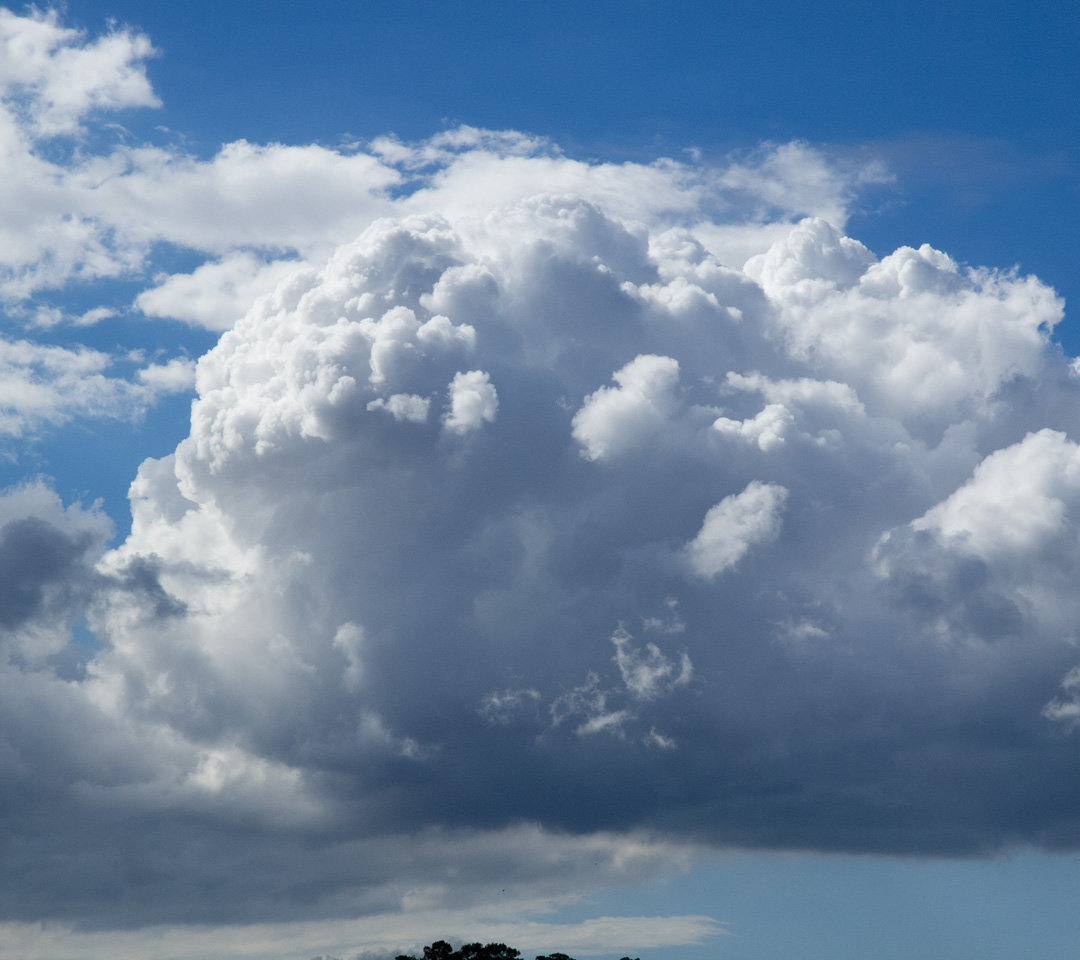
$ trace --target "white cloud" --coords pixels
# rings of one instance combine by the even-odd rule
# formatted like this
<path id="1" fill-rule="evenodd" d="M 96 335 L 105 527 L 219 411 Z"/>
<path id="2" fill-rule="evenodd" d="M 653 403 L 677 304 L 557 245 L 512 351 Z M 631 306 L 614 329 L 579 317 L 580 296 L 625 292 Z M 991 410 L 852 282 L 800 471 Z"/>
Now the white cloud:
<path id="1" fill-rule="evenodd" d="M 1051 329 L 1062 318 L 1063 304 L 1051 289 L 1033 278 L 981 269 L 962 269 L 948 257 L 925 244 L 918 250 L 904 247 L 879 261 L 862 245 L 843 236 L 824 220 L 804 221 L 789 238 L 747 264 L 747 272 L 760 282 L 778 308 L 777 325 L 791 352 L 831 379 L 847 383 L 876 408 L 906 417 L 920 416 L 958 420 L 983 407 L 1003 384 L 1018 376 L 1035 376 L 1044 362 Z"/>
<path id="2" fill-rule="evenodd" d="M 395 394 L 385 398 L 380 397 L 369 402 L 366 407 L 369 411 L 381 409 L 386 409 L 397 421 L 408 421 L 421 424 L 427 420 L 430 406 L 430 398 L 422 397 L 411 394 Z"/>
<path id="3" fill-rule="evenodd" d="M 174 274 L 161 278 L 157 285 L 139 294 L 134 305 L 147 316 L 173 318 L 213 330 L 226 331 L 245 313 L 256 298 L 273 290 L 277 283 L 296 267 L 295 262 L 287 260 L 265 262 L 249 253 L 241 251 L 202 265 L 189 274 Z"/>
<path id="4" fill-rule="evenodd" d="M 194 388 L 196 363 L 188 358 L 174 358 L 163 364 L 154 364 L 137 371 L 136 376 L 139 381 L 161 393 L 185 392 Z"/>
<path id="5" fill-rule="evenodd" d="M 918 593 L 935 606 L 934 628 L 939 635 L 970 640 L 1004 634 L 1045 638 L 1054 636 L 1075 638 L 1080 603 L 1068 585 L 1080 568 L 1080 538 L 1075 527 L 1080 513 L 1080 448 L 1063 433 L 1045 428 L 988 455 L 975 469 L 969 480 L 908 525 L 885 533 L 875 548 L 873 556 L 878 577 L 900 585 L 923 581 Z M 980 608 L 993 623 L 983 623 L 975 608 Z"/>
<path id="6" fill-rule="evenodd" d="M 593 461 L 616 456 L 646 442 L 663 427 L 667 418 L 677 409 L 679 402 L 676 390 L 679 380 L 679 363 L 674 358 L 652 355 L 640 355 L 612 375 L 618 387 L 602 387 L 588 396 L 573 420 L 573 436 L 583 446 L 582 455 Z"/>
<path id="7" fill-rule="evenodd" d="M 772 542 L 779 534 L 781 523 L 781 512 L 789 492 L 786 488 L 777 484 L 752 481 L 742 492 L 726 497 L 708 511 L 697 536 L 684 546 L 683 555 L 690 571 L 697 577 L 712 578 L 736 566 L 752 546 Z"/>
<path id="8" fill-rule="evenodd" d="M 193 364 L 189 361 L 177 358 L 136 371 L 136 382 L 108 375 L 108 371 L 119 359 L 86 347 L 76 348 L 43 345 L 27 340 L 0 340 L 0 435 L 19 437 L 48 425 L 62 424 L 76 417 L 112 418 L 125 420 L 138 418 L 160 395 L 191 389 Z"/>
<path id="9" fill-rule="evenodd" d="M 226 145 L 216 157 L 203 161 L 158 147 L 117 147 L 109 155 L 81 156 L 65 167 L 45 161 L 11 130 L 12 150 L 0 160 L 0 168 L 13 188 L 0 203 L 0 296 L 13 303 L 70 281 L 142 275 L 157 242 L 193 249 L 212 259 L 204 269 L 160 280 L 157 288 L 143 293 L 136 303 L 154 316 L 170 316 L 218 330 L 229 322 L 242 294 L 265 291 L 288 267 L 275 263 L 284 255 L 321 259 L 391 208 L 382 191 L 400 179 L 398 174 L 370 156 L 318 147 L 257 146 L 242 141 Z"/>
<path id="10" fill-rule="evenodd" d="M 796 380 L 772 380 L 756 372 L 746 375 L 729 371 L 725 379 L 726 387 L 733 392 L 759 393 L 769 402 L 752 417 L 736 420 L 722 416 L 713 421 L 712 428 L 723 435 L 754 443 L 764 452 L 780 449 L 790 435 L 817 444 L 833 444 L 841 434 L 838 427 L 850 436 L 852 422 L 865 420 L 866 411 L 853 389 L 848 384 L 804 378 Z"/>
<path id="11" fill-rule="evenodd" d="M 61 26 L 56 11 L 31 9 L 22 17 L 6 9 L 0 9 L 0 96 L 10 103 L 33 137 L 42 138 L 78 132 L 81 119 L 92 110 L 160 106 L 146 75 L 144 61 L 155 53 L 147 36 L 120 29 L 89 42 L 78 31 Z"/>
<path id="12" fill-rule="evenodd" d="M 726 384 L 735 390 L 760 392 L 764 398 L 774 404 L 805 407 L 814 405 L 829 407 L 851 414 L 860 415 L 864 413 L 864 409 L 855 392 L 848 384 L 834 381 L 824 381 L 808 378 L 801 378 L 794 380 L 773 380 L 758 373 L 743 375 L 732 371 L 726 375 Z"/>
<path id="13" fill-rule="evenodd" d="M 590 671 L 584 682 L 555 697 L 548 706 L 553 730 L 573 717 L 575 724 L 574 733 L 579 736 L 607 733 L 626 740 L 633 728 L 640 727 L 650 702 L 671 695 L 677 689 L 687 686 L 693 677 L 693 665 L 685 650 L 676 658 L 665 655 L 656 643 L 647 643 L 642 647 L 635 646 L 633 637 L 621 624 L 609 638 L 616 649 L 612 661 L 617 667 L 621 685 L 604 686 L 599 675 Z M 485 698 L 484 715 L 493 722 L 509 723 L 513 716 L 503 706 L 520 707 L 518 701 L 509 702 L 507 694 L 488 694 Z M 652 724 L 649 731 L 636 738 L 646 746 L 674 749 L 677 745 L 675 740 L 658 731 Z M 533 699 L 541 699 L 539 692 L 530 690 Z"/>
<path id="14" fill-rule="evenodd" d="M 447 317 L 437 314 L 416 329 L 417 339 L 422 345 L 434 348 L 448 349 L 459 346 L 469 349 L 475 347 L 476 338 L 475 329 L 467 324 L 453 325 Z"/>
<path id="15" fill-rule="evenodd" d="M 765 220 L 776 218 L 776 211 L 797 210 L 808 216 L 819 217 L 842 228 L 856 188 L 865 184 L 890 182 L 893 178 L 883 164 L 871 162 L 852 171 L 843 171 L 828 163 L 820 153 L 804 142 L 792 142 L 762 149 L 749 163 L 735 163 L 719 176 L 724 186 L 745 192 L 773 210 L 762 210 L 756 219 Z"/>
<path id="16" fill-rule="evenodd" d="M 478 429 L 485 423 L 491 423 L 495 421 L 499 405 L 496 389 L 490 381 L 490 376 L 486 372 L 476 370 L 456 373 L 449 389 L 450 408 L 444 417 L 444 423 L 447 429 L 460 434 Z"/>
<path id="17" fill-rule="evenodd" d="M 612 635 L 612 643 L 616 646 L 615 660 L 624 684 L 636 697 L 649 700 L 678 686 L 683 686 L 690 681 L 693 671 L 689 656 L 684 652 L 678 661 L 665 656 L 655 643 L 646 644 L 644 650 L 636 649 L 631 645 L 632 636 L 621 628 Z"/>
<path id="18" fill-rule="evenodd" d="M 991 454 L 976 469 L 971 480 L 912 524 L 912 529 L 933 531 L 938 537 L 962 550 L 971 552 L 985 559 L 1012 558 L 1041 551 L 1047 540 L 1063 535 L 1071 536 L 1068 519 L 1080 506 L 1080 447 L 1060 432 L 1045 429 L 1027 436 L 1020 442 Z"/>
<path id="19" fill-rule="evenodd" d="M 786 432 L 794 419 L 790 411 L 782 404 L 769 404 L 752 418 L 739 421 L 724 417 L 717 418 L 713 424 L 713 428 L 723 434 L 742 437 L 757 444 L 765 452 L 776 448 L 784 443 Z"/>

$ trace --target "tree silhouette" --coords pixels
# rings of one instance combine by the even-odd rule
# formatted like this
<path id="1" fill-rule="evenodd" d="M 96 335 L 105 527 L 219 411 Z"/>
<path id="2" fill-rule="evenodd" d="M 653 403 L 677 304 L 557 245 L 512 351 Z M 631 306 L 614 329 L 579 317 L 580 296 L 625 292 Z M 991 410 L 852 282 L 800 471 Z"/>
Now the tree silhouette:
<path id="1" fill-rule="evenodd" d="M 463 944 L 459 950 L 455 951 L 450 943 L 441 939 L 423 948 L 423 960 L 519 960 L 521 952 L 502 943 L 490 943 L 485 945 L 478 942 Z M 557 952 L 548 955 L 537 956 L 535 960 L 574 960 L 564 953 Z M 401 954 L 395 960 L 422 960 L 414 956 Z M 628 956 L 621 960 L 632 960 Z"/>

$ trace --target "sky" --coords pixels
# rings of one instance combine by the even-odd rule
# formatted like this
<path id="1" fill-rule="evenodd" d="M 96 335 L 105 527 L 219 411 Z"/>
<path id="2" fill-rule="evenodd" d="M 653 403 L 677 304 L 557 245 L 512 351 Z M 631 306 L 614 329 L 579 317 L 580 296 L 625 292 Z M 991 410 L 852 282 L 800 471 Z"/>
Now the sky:
<path id="1" fill-rule="evenodd" d="M 502 941 L 535 953 L 655 960 L 823 960 L 1063 957 L 1075 954 L 1080 863 L 1080 423 L 1080 332 L 1069 312 L 1079 296 L 1080 136 L 1074 114 L 1080 11 L 1066 3 L 429 3 L 72 0 L 64 6 L 0 8 L 0 959 L 381 960 L 438 939 Z"/>

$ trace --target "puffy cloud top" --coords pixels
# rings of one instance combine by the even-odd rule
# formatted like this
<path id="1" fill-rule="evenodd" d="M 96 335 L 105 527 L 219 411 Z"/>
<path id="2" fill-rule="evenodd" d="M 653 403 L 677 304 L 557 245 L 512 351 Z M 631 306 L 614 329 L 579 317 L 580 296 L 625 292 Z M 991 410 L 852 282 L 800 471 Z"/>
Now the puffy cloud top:
<path id="1" fill-rule="evenodd" d="M 243 749 L 251 762 L 290 772 L 297 821 L 340 831 L 345 811 L 377 802 L 365 785 L 376 776 L 392 794 L 411 783 L 411 801 L 378 807 L 374 830 L 493 826 L 530 818 L 562 830 L 591 831 L 610 824 L 668 829 L 703 842 L 809 846 L 880 850 L 981 848 L 982 834 L 1032 840 L 1053 825 L 1022 827 L 984 797 L 979 734 L 958 738 L 947 775 L 936 762 L 878 769 L 881 755 L 906 754 L 970 711 L 1053 740 L 1046 707 L 1073 660 L 1064 591 L 1054 615 L 1040 566 L 1066 561 L 1073 443 L 1055 428 L 1023 436 L 1027 423 L 1056 420 L 1075 381 L 1047 340 L 1062 305 L 1035 279 L 960 269 L 939 252 L 903 250 L 881 260 L 822 220 L 804 220 L 739 273 L 716 263 L 694 235 L 616 218 L 584 198 L 542 194 L 453 223 L 436 213 L 379 219 L 317 271 L 300 266 L 200 359 L 190 435 L 170 458 L 146 463 L 139 475 L 133 534 L 102 562 L 115 581 L 134 565 L 152 566 L 171 613 L 155 615 L 160 594 L 127 590 L 105 595 L 91 624 L 106 643 L 93 675 L 119 705 L 194 740 Z M 647 785 L 662 770 L 702 797 L 697 814 L 652 793 Z M 989 651 L 1004 642 L 1027 663 L 1023 674 L 971 681 L 1011 653 Z M 470 801 L 482 770 L 496 777 L 483 815 Z M 544 782 L 574 783 L 568 808 L 539 786 Z M 884 743 L 872 713 L 904 733 Z M 719 769 L 734 771 L 721 795 L 710 784 Z M 941 696 L 956 704 L 947 716 L 926 706 Z M 751 814 L 740 798 L 767 795 Z M 882 686 L 883 669 L 908 680 Z"/>

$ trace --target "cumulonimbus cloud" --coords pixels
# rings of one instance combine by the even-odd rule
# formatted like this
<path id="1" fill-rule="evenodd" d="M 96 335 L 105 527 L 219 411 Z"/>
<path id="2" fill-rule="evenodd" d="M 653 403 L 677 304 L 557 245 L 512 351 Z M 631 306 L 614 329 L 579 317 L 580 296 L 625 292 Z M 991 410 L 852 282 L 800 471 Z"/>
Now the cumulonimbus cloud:
<path id="1" fill-rule="evenodd" d="M 350 152 L 235 144 L 211 160 L 160 161 L 162 147 L 82 160 L 45 179 L 96 216 L 84 237 L 43 238 L 25 260 L 0 258 L 7 297 L 66 283 L 87 263 L 145 278 L 142 310 L 225 330 L 197 365 L 189 433 L 170 455 L 145 461 L 131 487 L 132 534 L 108 551 L 99 514 L 59 504 L 44 486 L 0 500 L 0 555 L 17 543 L 31 563 L 0 614 L 5 828 L 28 839 L 0 877 L 6 915 L 117 924 L 256 919 L 268 901 L 292 917 L 384 912 L 403 903 L 402 879 L 433 871 L 431 903 L 484 895 L 484 838 L 503 837 L 493 870 L 530 862 L 530 890 L 579 873 L 572 855 L 538 866 L 523 823 L 549 837 L 610 838 L 609 862 L 677 863 L 693 845 L 972 854 L 1019 842 L 1074 849 L 1080 840 L 1066 797 L 1075 791 L 1077 495 L 1077 375 L 1050 338 L 1064 305 L 1047 284 L 1012 272 L 963 267 L 939 250 L 906 247 L 880 258 L 843 232 L 844 201 L 880 170 L 843 172 L 806 144 L 772 148 L 738 162 L 610 164 L 572 160 L 544 141 L 465 128 L 417 145 L 387 139 Z M 180 277 L 145 277 L 147 237 L 200 249 L 210 264 Z M 476 839 L 468 884 L 449 882 L 446 836 Z M 101 390 L 100 361 L 77 377 L 65 352 L 50 388 Z M 32 103 L 21 123 L 51 137 L 75 114 Z M 182 388 L 190 371 L 179 359 L 136 377 L 148 389 Z M 132 38 L 117 54 L 130 98 L 150 100 L 131 75 L 146 48 Z M 225 170 L 236 190 L 222 232 L 214 199 Z M 130 869 L 98 853 L 132 834 Z M 265 199 L 294 205 L 264 231 Z"/>

